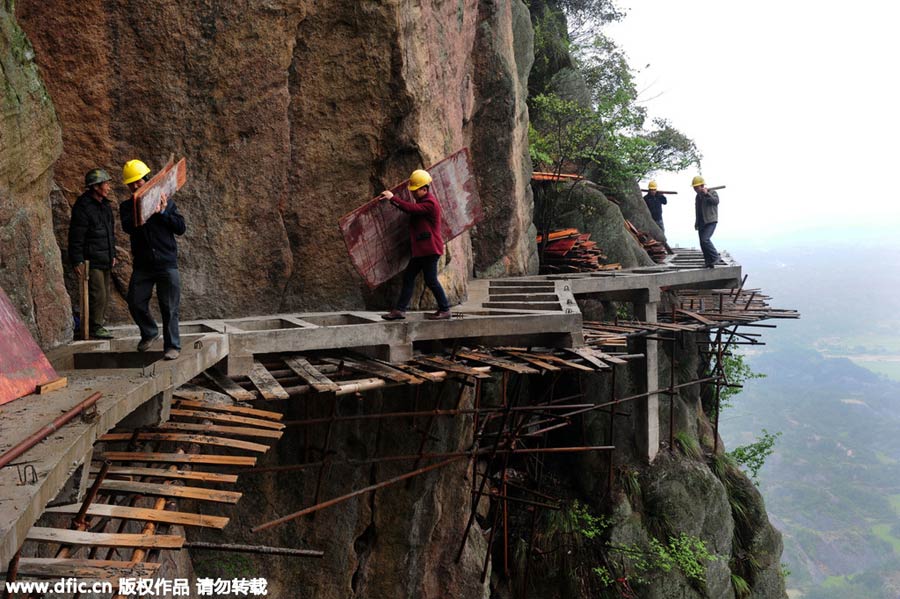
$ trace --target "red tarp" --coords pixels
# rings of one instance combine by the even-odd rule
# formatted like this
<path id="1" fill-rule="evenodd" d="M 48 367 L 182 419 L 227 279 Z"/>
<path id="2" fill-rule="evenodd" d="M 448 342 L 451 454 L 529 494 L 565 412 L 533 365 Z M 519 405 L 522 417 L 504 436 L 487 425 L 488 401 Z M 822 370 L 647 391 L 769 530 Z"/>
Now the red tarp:
<path id="1" fill-rule="evenodd" d="M 408 216 L 388 202 L 373 200 L 341 218 L 340 228 L 353 264 L 370 288 L 376 287 L 402 271 L 410 259 L 410 244 L 408 226 Z M 464 148 L 427 169 L 433 179 L 431 190 L 442 207 L 442 235 L 445 242 L 454 238 L 484 219 L 468 149 Z M 391 189 L 394 194 L 407 201 L 414 201 L 405 182 Z"/>
<path id="2" fill-rule="evenodd" d="M 30 334 L 5 292 L 0 287 L 0 405 L 34 392 L 37 386 L 58 379 L 57 374 Z"/>

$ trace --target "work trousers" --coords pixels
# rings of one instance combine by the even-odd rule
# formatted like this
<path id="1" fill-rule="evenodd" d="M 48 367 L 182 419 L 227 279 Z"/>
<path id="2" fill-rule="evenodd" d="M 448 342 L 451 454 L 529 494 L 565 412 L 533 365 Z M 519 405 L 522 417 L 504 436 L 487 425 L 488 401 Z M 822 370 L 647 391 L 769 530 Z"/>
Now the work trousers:
<path id="1" fill-rule="evenodd" d="M 659 220 L 655 220 L 656 223 L 663 232 L 664 234 L 665 230 L 663 220 L 661 217 Z"/>
<path id="2" fill-rule="evenodd" d="M 419 272 L 423 272 L 425 284 L 431 291 L 434 296 L 440 311 L 450 311 L 449 301 L 438 279 L 437 272 L 437 266 L 440 255 L 412 257 L 403 275 L 403 286 L 396 306 L 397 310 L 406 312 L 414 292 L 416 278 Z"/>
<path id="3" fill-rule="evenodd" d="M 713 266 L 719 259 L 719 255 L 714 245 L 711 240 L 711 238 L 716 228 L 717 223 L 713 222 L 702 225 L 698 230 L 700 247 L 701 248 L 706 266 Z"/>
<path id="4" fill-rule="evenodd" d="M 166 268 L 154 270 L 134 270 L 130 281 L 127 299 L 132 318 L 139 328 L 142 340 L 149 340 L 155 338 L 159 331 L 157 324 L 148 308 L 154 285 L 156 286 L 158 303 L 162 319 L 164 342 L 164 349 L 180 349 L 179 318 L 180 294 L 180 274 L 177 268 Z"/>
<path id="5" fill-rule="evenodd" d="M 93 332 L 105 325 L 106 314 L 109 301 L 109 289 L 111 277 L 111 271 L 91 268 L 88 274 L 89 320 L 89 332 Z"/>

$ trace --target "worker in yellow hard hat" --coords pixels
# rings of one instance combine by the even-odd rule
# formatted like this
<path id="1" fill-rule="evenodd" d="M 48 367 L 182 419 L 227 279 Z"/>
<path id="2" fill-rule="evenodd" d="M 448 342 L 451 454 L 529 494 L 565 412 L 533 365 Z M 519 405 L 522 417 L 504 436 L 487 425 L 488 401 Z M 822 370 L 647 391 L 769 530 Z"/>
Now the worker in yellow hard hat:
<path id="1" fill-rule="evenodd" d="M 432 293 L 437 303 L 437 310 L 433 313 L 426 314 L 425 318 L 431 320 L 443 320 L 451 318 L 450 305 L 445 292 L 438 279 L 437 268 L 438 262 L 444 251 L 444 243 L 441 232 L 442 212 L 440 204 L 430 190 L 432 178 L 426 170 L 415 170 L 410 176 L 407 186 L 413 201 L 406 201 L 398 197 L 388 190 L 383 191 L 377 198 L 385 201 L 389 201 L 397 208 L 410 215 L 409 229 L 412 256 L 403 276 L 403 286 L 398 300 L 394 308 L 388 314 L 381 316 L 386 320 L 398 320 L 405 319 L 407 309 L 411 300 L 419 271 L 423 272 L 425 283 Z"/>
<path id="2" fill-rule="evenodd" d="M 643 197 L 652 218 L 664 233 L 664 227 L 662 213 L 662 205 L 667 204 L 667 200 L 664 194 L 658 192 L 658 186 L 656 180 L 650 180 L 648 187 L 648 193 Z"/>
<path id="3" fill-rule="evenodd" d="M 698 232 L 700 245 L 706 268 L 714 268 L 720 260 L 720 256 L 711 240 L 717 226 L 719 197 L 715 190 L 708 190 L 703 177 L 698 175 L 693 177 L 691 185 L 696 193 L 695 200 L 695 228 Z"/>
<path id="4" fill-rule="evenodd" d="M 181 283 L 177 260 L 177 245 L 175 237 L 185 233 L 186 227 L 183 216 L 179 213 L 174 200 L 163 195 L 155 213 L 140 226 L 136 226 L 134 217 L 135 200 L 133 195 L 120 205 L 120 216 L 123 230 L 130 235 L 133 260 L 133 269 L 127 295 L 129 311 L 140 331 L 141 339 L 137 347 L 140 352 L 147 351 L 159 336 L 159 328 L 149 309 L 149 303 L 155 285 L 161 315 L 164 341 L 164 358 L 168 360 L 178 359 L 180 352 L 179 317 Z M 151 169 L 141 160 L 131 160 L 123 166 L 123 182 L 133 194 L 147 183 Z"/>

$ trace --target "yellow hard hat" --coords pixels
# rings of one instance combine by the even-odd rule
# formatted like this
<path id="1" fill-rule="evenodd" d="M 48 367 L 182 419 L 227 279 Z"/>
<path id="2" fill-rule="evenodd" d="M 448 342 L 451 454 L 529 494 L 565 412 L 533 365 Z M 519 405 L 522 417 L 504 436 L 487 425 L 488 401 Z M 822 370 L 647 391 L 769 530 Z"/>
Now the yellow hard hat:
<path id="1" fill-rule="evenodd" d="M 705 185 L 705 181 L 703 177 L 698 175 L 698 176 L 693 177 L 692 181 L 691 186 L 694 187 Z"/>
<path id="2" fill-rule="evenodd" d="M 128 184 L 139 180 L 152 171 L 144 162 L 135 159 L 127 162 L 123 168 L 123 184 Z"/>
<path id="3" fill-rule="evenodd" d="M 425 170 L 417 169 L 409 176 L 408 191 L 414 191 L 424 186 L 429 185 L 432 181 L 431 175 Z"/>
<path id="4" fill-rule="evenodd" d="M 656 190 L 658 189 L 657 182 L 655 181 L 650 181 L 648 187 L 649 190 Z"/>

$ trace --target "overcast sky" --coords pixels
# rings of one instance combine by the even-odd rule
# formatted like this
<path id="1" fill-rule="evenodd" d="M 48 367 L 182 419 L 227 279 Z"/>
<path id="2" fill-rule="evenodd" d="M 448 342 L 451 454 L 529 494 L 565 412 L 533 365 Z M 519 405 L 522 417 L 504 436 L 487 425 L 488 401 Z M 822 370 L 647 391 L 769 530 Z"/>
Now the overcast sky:
<path id="1" fill-rule="evenodd" d="M 607 27 L 607 31 L 627 53 L 651 115 L 665 117 L 697 143 L 704 156 L 702 171 L 709 185 L 728 185 L 721 193 L 720 219 L 714 242 L 727 246 L 728 240 L 828 239 L 897 233 L 900 217 L 895 167 L 900 142 L 898 78 L 900 3 L 869 0 L 845 3 L 804 0 L 764 0 L 754 3 L 723 2 L 719 0 L 619 0 L 618 4 L 629 12 L 623 22 Z M 663 213 L 670 241 L 697 246 L 693 225 L 693 196 L 690 173 L 657 175 L 660 188 L 677 191 Z"/>

